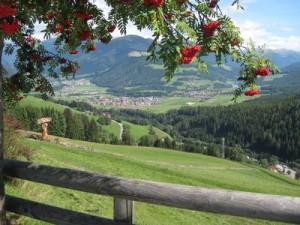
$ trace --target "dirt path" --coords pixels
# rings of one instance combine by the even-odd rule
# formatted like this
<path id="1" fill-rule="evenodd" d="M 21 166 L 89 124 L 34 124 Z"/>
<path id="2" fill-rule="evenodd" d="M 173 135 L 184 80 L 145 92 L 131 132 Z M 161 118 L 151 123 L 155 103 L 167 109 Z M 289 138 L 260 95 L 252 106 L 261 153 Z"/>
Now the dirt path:
<path id="1" fill-rule="evenodd" d="M 120 128 L 120 133 L 119 138 L 122 142 L 123 127 L 123 124 L 118 122 L 114 120 L 111 121 L 114 122 L 118 124 Z"/>

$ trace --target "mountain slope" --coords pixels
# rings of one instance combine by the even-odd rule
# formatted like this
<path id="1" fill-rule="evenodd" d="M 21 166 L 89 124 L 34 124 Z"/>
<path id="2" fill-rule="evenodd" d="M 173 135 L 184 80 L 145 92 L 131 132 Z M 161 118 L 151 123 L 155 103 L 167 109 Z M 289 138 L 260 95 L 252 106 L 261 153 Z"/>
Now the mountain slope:
<path id="1" fill-rule="evenodd" d="M 263 85 L 263 89 L 270 93 L 299 93 L 300 79 L 300 61 L 297 62 L 292 64 L 288 66 L 283 68 L 281 71 L 283 75 L 278 77 L 278 78 L 263 82 L 262 85 Z"/>
<path id="2" fill-rule="evenodd" d="M 163 85 L 162 78 L 164 74 L 164 70 L 153 69 L 147 65 L 150 63 L 146 61 L 146 57 L 128 57 L 109 70 L 92 77 L 90 80 L 99 86 L 110 87 L 119 87 L 138 86 L 150 84 L 155 85 Z"/>
<path id="3" fill-rule="evenodd" d="M 278 49 L 276 50 L 269 50 L 270 54 L 270 59 L 275 62 L 278 67 L 282 69 L 283 69 L 288 66 L 298 62 L 300 62 L 300 52 L 284 49 Z"/>
<path id="4" fill-rule="evenodd" d="M 171 85 L 166 83 L 163 78 L 164 74 L 163 66 L 161 62 L 154 63 L 150 61 L 146 61 L 146 52 L 152 41 L 136 35 L 129 35 L 113 39 L 110 43 L 106 45 L 100 42 L 96 42 L 97 49 L 89 54 L 85 54 L 81 52 L 76 55 L 65 54 L 69 59 L 80 62 L 80 68 L 76 76 L 77 78 L 84 77 L 89 79 L 98 86 L 113 88 L 139 87 L 145 91 L 150 90 L 165 90 L 165 86 L 171 87 Z M 231 87 L 237 85 L 237 78 L 239 71 L 239 64 L 235 63 L 228 57 L 226 65 L 219 67 L 215 66 L 215 56 L 211 54 L 203 58 L 209 63 L 208 67 L 210 74 L 199 76 L 196 64 L 182 65 L 175 74 L 172 82 L 172 90 L 180 86 L 182 89 L 189 88 L 191 83 L 196 84 L 201 80 L 216 81 L 220 84 L 218 88 L 225 87 Z M 285 73 L 290 75 L 295 72 L 289 70 L 293 68 L 293 63 L 300 62 L 300 52 L 291 51 L 291 50 L 280 49 L 278 50 L 269 50 L 270 57 Z M 288 83 L 289 79 L 294 81 L 298 79 L 280 77 L 282 78 L 265 80 L 267 81 L 260 84 L 265 88 L 264 93 L 271 93 L 275 90 L 269 89 L 274 86 L 279 87 L 278 85 L 285 85 L 284 90 L 288 90 L 290 86 L 295 90 L 295 85 Z M 42 42 L 48 50 L 54 51 L 53 45 L 54 39 L 50 39 Z M 4 56 L 4 60 L 12 66 L 15 55 Z M 200 87 L 201 90 L 208 88 L 206 87 Z"/>

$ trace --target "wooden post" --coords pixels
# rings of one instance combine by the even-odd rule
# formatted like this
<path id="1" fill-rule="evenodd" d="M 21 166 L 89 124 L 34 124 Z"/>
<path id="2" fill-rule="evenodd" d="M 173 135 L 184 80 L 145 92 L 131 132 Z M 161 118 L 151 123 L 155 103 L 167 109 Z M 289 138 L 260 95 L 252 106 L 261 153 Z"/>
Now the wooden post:
<path id="1" fill-rule="evenodd" d="M 133 210 L 134 202 L 130 200 L 122 199 L 118 198 L 114 198 L 114 221 L 118 222 L 122 222 L 126 223 L 130 225 L 133 224 Z"/>
<path id="2" fill-rule="evenodd" d="M 226 138 L 222 137 L 222 157 L 224 160 L 225 156 L 225 139 Z"/>
<path id="3" fill-rule="evenodd" d="M 3 173 L 3 156 L 4 152 L 3 148 L 4 128 L 3 115 L 4 111 L 3 100 L 3 75 L 4 69 L 2 66 L 2 54 L 4 45 L 4 41 L 3 37 L 0 37 L 0 225 L 4 225 L 6 224 L 5 211 L 5 197 Z"/>

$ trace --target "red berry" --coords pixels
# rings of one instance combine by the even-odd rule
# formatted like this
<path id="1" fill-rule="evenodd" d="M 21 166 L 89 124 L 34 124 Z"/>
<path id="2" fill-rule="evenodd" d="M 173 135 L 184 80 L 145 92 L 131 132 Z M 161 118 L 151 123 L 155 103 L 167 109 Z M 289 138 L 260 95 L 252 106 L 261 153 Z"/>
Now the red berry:
<path id="1" fill-rule="evenodd" d="M 164 0 L 144 0 L 144 4 L 147 6 L 151 6 L 151 5 L 155 7 L 160 7 L 164 4 Z"/>
<path id="2" fill-rule="evenodd" d="M 96 50 L 97 47 L 98 46 L 94 45 L 90 47 L 89 46 L 88 51 L 92 51 Z"/>
<path id="3" fill-rule="evenodd" d="M 237 39 L 236 38 L 234 39 L 233 40 L 232 42 L 233 46 L 237 46 L 239 43 Z"/>
<path id="4" fill-rule="evenodd" d="M 31 37 L 27 37 L 24 39 L 28 42 L 32 42 L 34 39 Z"/>
<path id="5" fill-rule="evenodd" d="M 60 58 L 59 61 L 59 63 L 63 64 L 67 62 L 68 61 L 64 58 Z"/>
<path id="6" fill-rule="evenodd" d="M 88 39 L 91 35 L 90 31 L 88 30 L 86 30 L 82 32 L 79 36 L 82 41 L 83 39 L 83 41 Z"/>
<path id="7" fill-rule="evenodd" d="M 4 6 L 0 6 L 0 18 L 10 17 L 11 16 L 15 16 L 17 11 L 14 7 L 13 9 L 11 5 L 2 5 Z"/>
<path id="8" fill-rule="evenodd" d="M 269 75 L 270 71 L 270 68 L 266 66 L 262 66 L 264 67 L 259 67 L 256 71 L 255 75 L 258 75 L 265 76 Z"/>
<path id="9" fill-rule="evenodd" d="M 68 53 L 73 54 L 77 54 L 79 51 L 76 49 L 72 50 Z"/>
<path id="10" fill-rule="evenodd" d="M 63 25 L 59 24 L 57 24 L 55 30 L 56 33 L 61 33 L 63 31 L 64 27 Z"/>
<path id="11" fill-rule="evenodd" d="M 197 45 L 195 45 L 193 46 L 187 47 L 183 49 L 181 49 L 181 58 L 180 63 L 183 64 L 189 64 L 195 57 L 197 53 L 201 50 L 201 46 Z"/>
<path id="12" fill-rule="evenodd" d="M 64 25 L 67 26 L 71 26 L 72 25 L 72 21 L 70 19 L 66 19 L 68 20 L 65 20 Z"/>
<path id="13" fill-rule="evenodd" d="M 209 5 L 210 8 L 215 8 L 218 2 L 218 0 L 212 0 Z"/>
<path id="14" fill-rule="evenodd" d="M 108 29 L 108 30 L 110 33 L 114 31 L 116 27 L 117 26 L 113 24 L 109 26 Z"/>
<path id="15" fill-rule="evenodd" d="M 88 2 L 88 0 L 80 0 L 81 4 L 86 5 Z"/>
<path id="16" fill-rule="evenodd" d="M 219 21 L 212 21 L 206 24 L 204 24 L 203 29 L 204 36 L 208 37 L 212 36 L 214 32 L 221 24 Z"/>
<path id="17" fill-rule="evenodd" d="M 246 96 L 252 96 L 258 94 L 262 93 L 261 92 L 260 90 L 255 90 L 249 89 L 251 90 L 247 90 L 245 93 Z"/>

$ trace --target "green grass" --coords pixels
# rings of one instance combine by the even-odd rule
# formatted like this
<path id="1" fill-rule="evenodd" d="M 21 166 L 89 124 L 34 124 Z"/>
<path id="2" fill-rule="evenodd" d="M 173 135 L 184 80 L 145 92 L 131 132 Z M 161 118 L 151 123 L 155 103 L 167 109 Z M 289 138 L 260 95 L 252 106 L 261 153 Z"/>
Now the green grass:
<path id="1" fill-rule="evenodd" d="M 170 135 L 156 127 L 153 127 L 153 129 L 155 133 L 158 137 L 163 138 L 167 137 L 171 139 L 172 141 L 172 137 Z"/>
<path id="2" fill-rule="evenodd" d="M 35 141 L 23 138 L 22 143 L 35 149 L 34 162 L 55 166 L 64 167 L 100 173 L 110 175 L 178 184 L 246 191 L 294 196 L 300 196 L 300 182 L 258 167 L 250 166 L 199 154 L 187 153 L 163 149 L 131 146 L 117 146 L 98 144 L 59 138 L 60 143 L 69 143 L 89 147 L 91 151 L 76 149 L 48 142 Z M 25 181 L 21 187 L 6 185 L 6 193 L 65 208 L 83 212 L 91 212 L 95 215 L 112 218 L 112 198 L 38 184 Z M 198 212 L 172 208 L 136 202 L 135 207 L 135 224 L 140 225 L 178 225 L 187 224 L 191 225 L 206 224 L 226 224 L 230 225 L 251 224 L 281 224 L 259 220 L 255 220 L 229 216 Z M 22 217 L 21 224 L 30 225 L 46 224 Z"/>
<path id="3" fill-rule="evenodd" d="M 146 135 L 149 134 L 149 126 L 146 126 L 138 125 L 124 121 L 122 121 L 123 126 L 124 125 L 128 125 L 130 128 L 130 132 L 131 136 L 135 138 L 137 140 L 141 138 L 141 137 Z"/>
<path id="4" fill-rule="evenodd" d="M 174 109 L 178 109 L 183 106 L 187 106 L 187 103 L 192 102 L 196 103 L 193 105 L 195 106 L 200 105 L 199 98 L 178 97 L 177 97 L 164 97 L 166 98 L 161 98 L 161 103 L 158 105 L 153 105 L 149 106 L 141 107 L 141 109 L 152 112 L 157 113 L 167 112 L 169 110 Z"/>
<path id="5" fill-rule="evenodd" d="M 34 107 L 46 107 L 53 108 L 55 110 L 62 112 L 65 110 L 66 106 L 61 105 L 48 101 L 46 101 L 42 99 L 32 96 L 28 96 L 17 104 L 24 107 L 30 105 Z M 75 111 L 77 112 L 79 111 L 73 110 L 75 113 Z"/>
<path id="6" fill-rule="evenodd" d="M 103 130 L 104 130 L 108 132 L 113 134 L 118 137 L 120 136 L 120 128 L 119 124 L 115 121 L 114 122 L 112 119 L 111 124 L 107 125 L 102 125 Z"/>
<path id="7" fill-rule="evenodd" d="M 141 137 L 149 134 L 150 130 L 150 125 L 145 126 L 133 124 L 125 121 L 122 121 L 122 124 L 130 126 L 130 131 L 132 136 L 137 140 L 141 138 Z M 152 127 L 155 133 L 158 137 L 163 138 L 168 137 L 172 139 L 171 136 L 163 131 L 156 127 Z"/>
<path id="8" fill-rule="evenodd" d="M 230 71 L 233 69 L 229 66 L 224 64 L 220 65 L 215 64 L 212 66 L 216 67 L 220 67 L 226 70 Z"/>
<path id="9" fill-rule="evenodd" d="M 260 79 L 263 79 L 263 81 L 267 81 L 270 82 L 274 80 L 274 79 L 281 78 L 287 75 L 288 74 L 274 74 L 276 75 L 267 76 Z"/>
<path id="10" fill-rule="evenodd" d="M 141 107 L 142 110 L 148 111 L 156 113 L 163 113 L 169 111 L 167 110 L 175 109 L 179 109 L 179 108 L 184 106 L 188 106 L 189 103 L 192 103 L 192 106 L 217 106 L 221 105 L 223 106 L 228 105 L 235 104 L 231 99 L 233 98 L 233 94 L 229 93 L 230 94 L 222 95 L 217 95 L 207 100 L 200 101 L 200 99 L 199 98 L 177 97 L 169 97 L 161 98 L 161 103 L 158 105 L 153 105 L 149 106 Z M 243 102 L 241 101 L 249 100 L 249 97 L 248 97 L 243 96 L 239 97 L 238 102 Z M 253 97 L 256 98 L 256 96 Z"/>

